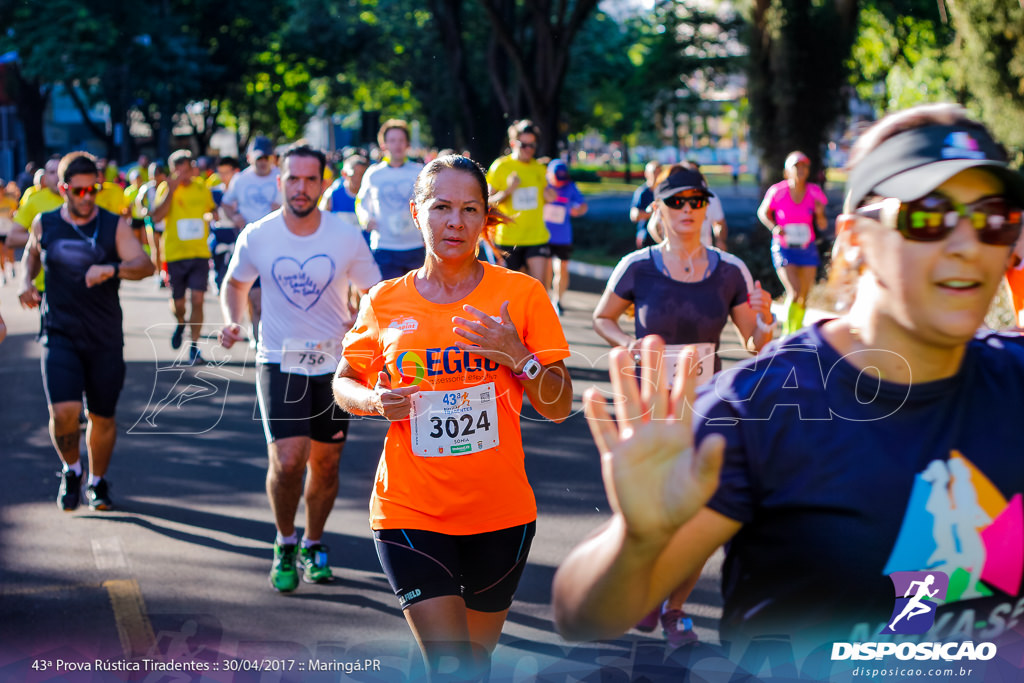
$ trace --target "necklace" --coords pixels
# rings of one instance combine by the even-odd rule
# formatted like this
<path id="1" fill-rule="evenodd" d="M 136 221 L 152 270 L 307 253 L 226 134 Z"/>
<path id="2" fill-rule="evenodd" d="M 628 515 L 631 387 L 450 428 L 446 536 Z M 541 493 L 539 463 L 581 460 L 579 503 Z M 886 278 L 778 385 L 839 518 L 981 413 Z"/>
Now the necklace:
<path id="1" fill-rule="evenodd" d="M 96 212 L 91 222 L 93 225 L 93 233 L 91 237 L 86 235 L 73 220 L 68 220 L 66 221 L 79 236 L 84 240 L 88 242 L 93 249 L 95 249 L 98 235 L 99 225 L 98 221 L 99 211 Z"/>
<path id="2" fill-rule="evenodd" d="M 688 252 L 684 250 L 681 251 L 686 257 L 688 265 L 683 266 L 685 273 L 689 274 L 694 268 L 693 258 L 705 249 L 702 243 L 697 249 L 692 252 Z"/>
<path id="3" fill-rule="evenodd" d="M 694 259 L 699 257 L 700 252 L 706 248 L 701 243 L 695 251 L 689 252 L 680 248 L 682 255 L 686 257 L 686 263 L 681 265 L 684 271 L 682 277 L 677 278 L 672 275 L 664 256 L 666 250 L 666 246 L 664 243 L 657 248 L 658 257 L 655 260 L 656 266 L 662 274 L 671 279 L 675 279 L 686 282 L 691 277 L 691 273 L 695 273 L 695 266 Z M 709 276 L 711 268 L 711 260 L 708 258 L 704 274 L 698 279 L 704 279 Z"/>

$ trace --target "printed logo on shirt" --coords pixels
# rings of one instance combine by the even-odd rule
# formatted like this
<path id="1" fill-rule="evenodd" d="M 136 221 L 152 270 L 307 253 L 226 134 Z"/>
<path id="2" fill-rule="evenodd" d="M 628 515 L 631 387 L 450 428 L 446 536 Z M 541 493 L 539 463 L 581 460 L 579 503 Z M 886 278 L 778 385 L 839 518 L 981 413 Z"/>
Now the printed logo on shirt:
<path id="1" fill-rule="evenodd" d="M 408 333 L 415 332 L 418 328 L 419 324 L 417 320 L 409 316 L 404 316 L 393 320 L 389 323 L 388 328 L 398 330 L 404 333 Z"/>
<path id="2" fill-rule="evenodd" d="M 890 576 L 895 592 L 895 601 L 893 611 L 887 624 L 880 632 L 884 634 L 923 634 L 933 627 L 938 602 L 945 599 L 950 578 L 942 571 L 926 571 L 924 572 L 894 572 Z"/>
<path id="3" fill-rule="evenodd" d="M 1008 501 L 984 474 L 958 451 L 953 451 L 949 460 L 935 459 L 916 475 L 898 536 L 883 571 L 887 575 L 902 572 L 945 575 L 948 580 L 942 607 L 957 605 L 938 613 L 929 632 L 929 636 L 948 640 L 988 641 L 1017 628 L 1024 616 L 1024 598 L 1020 594 L 1024 565 L 1024 506 L 1021 494 L 1017 493 Z M 851 629 L 851 641 L 869 640 L 879 627 L 860 622 Z M 940 579 L 938 575 L 928 590 L 932 592 Z M 901 633 L 898 622 L 895 630 L 882 632 Z"/>
<path id="4" fill-rule="evenodd" d="M 404 382 L 411 384 L 419 384 L 425 378 L 425 366 L 422 358 L 416 351 L 405 351 L 398 356 L 396 363 L 401 377 Z"/>
<path id="5" fill-rule="evenodd" d="M 940 570 L 949 576 L 947 603 L 993 595 L 993 589 L 1015 596 L 1019 593 L 1024 572 L 1024 511 L 1021 494 L 1017 494 L 1008 502 L 987 477 L 959 452 L 954 451 L 948 460 L 934 460 L 916 476 L 899 535 L 883 572 Z"/>
<path id="6" fill-rule="evenodd" d="M 330 256 L 325 254 L 317 254 L 302 262 L 287 256 L 276 258 L 271 269 L 272 278 L 288 302 L 300 310 L 307 311 L 315 305 L 332 282 L 336 271 L 336 264 Z"/>
<path id="7" fill-rule="evenodd" d="M 951 132 L 944 140 L 944 146 L 942 150 L 942 157 L 947 159 L 954 158 L 959 158 L 982 159 L 986 158 L 985 152 L 981 151 L 977 142 L 968 132 Z"/>
<path id="8" fill-rule="evenodd" d="M 470 376 L 482 379 L 485 373 L 496 372 L 501 365 L 495 361 L 486 359 L 454 346 L 444 348 L 429 348 L 422 351 L 405 351 L 398 355 L 396 362 L 397 368 L 404 382 L 418 384 L 426 377 L 435 378 L 434 383 L 443 382 L 447 379 L 471 381 Z"/>

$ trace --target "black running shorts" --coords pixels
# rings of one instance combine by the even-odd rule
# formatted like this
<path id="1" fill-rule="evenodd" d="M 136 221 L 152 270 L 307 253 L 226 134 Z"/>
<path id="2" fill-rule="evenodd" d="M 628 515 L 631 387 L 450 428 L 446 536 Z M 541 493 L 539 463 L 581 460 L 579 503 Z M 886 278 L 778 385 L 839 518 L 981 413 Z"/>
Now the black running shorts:
<path id="1" fill-rule="evenodd" d="M 322 443 L 337 443 L 345 441 L 350 415 L 335 404 L 331 386 L 333 374 L 310 376 L 294 373 L 282 373 L 279 364 L 260 364 L 257 375 L 257 396 L 267 443 L 283 438 L 303 436 Z"/>
<path id="2" fill-rule="evenodd" d="M 86 409 L 100 417 L 113 418 L 119 396 L 125 380 L 126 370 L 122 347 L 84 350 L 75 348 L 72 343 L 55 336 L 50 336 L 41 356 L 42 378 L 49 406 L 63 402 L 82 402 L 84 393 Z"/>
<path id="3" fill-rule="evenodd" d="M 528 259 L 536 257 L 550 258 L 551 254 L 550 248 L 548 244 L 540 244 L 542 245 L 524 246 L 496 245 L 497 249 L 505 253 L 505 267 L 511 270 L 518 271 L 522 269 L 527 263 Z"/>
<path id="4" fill-rule="evenodd" d="M 168 275 L 172 292 L 171 299 L 184 299 L 187 289 L 196 292 L 205 292 L 208 286 L 209 258 L 193 258 L 166 263 Z"/>
<path id="5" fill-rule="evenodd" d="M 536 527 L 536 521 L 527 524 L 490 532 L 471 535 L 450 535 L 415 529 L 391 529 L 374 531 L 376 550 L 383 569 L 403 609 L 423 600 L 445 596 L 462 596 L 467 608 L 481 612 L 502 612 L 510 607 L 527 559 Z"/>

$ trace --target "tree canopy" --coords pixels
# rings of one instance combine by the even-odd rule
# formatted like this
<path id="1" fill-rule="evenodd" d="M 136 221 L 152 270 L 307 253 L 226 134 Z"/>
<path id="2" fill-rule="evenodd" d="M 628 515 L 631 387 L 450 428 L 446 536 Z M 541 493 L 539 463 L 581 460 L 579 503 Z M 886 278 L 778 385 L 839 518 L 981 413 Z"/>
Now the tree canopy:
<path id="1" fill-rule="evenodd" d="M 651 11 L 630 13 L 590 0 L 166 0 L 126 7 L 116 0 L 97 0 L 87 6 L 67 0 L 40 3 L 0 3 L 0 21 L 10 29 L 0 39 L 0 52 L 17 49 L 20 59 L 14 72 L 15 94 L 31 157 L 41 161 L 43 151 L 42 114 L 55 85 L 63 85 L 111 155 L 129 156 L 130 137 L 118 134 L 133 121 L 150 124 L 159 154 L 168 152 L 172 133 L 194 135 L 196 148 L 204 149 L 218 125 L 236 130 L 243 145 L 256 132 L 281 140 L 297 138 L 313 113 L 362 113 L 364 134 L 380 119 L 394 116 L 421 121 L 426 142 L 462 150 L 485 162 L 502 152 L 509 121 L 532 117 L 543 129 L 541 153 L 554 154 L 568 134 L 593 128 L 625 145 L 672 142 L 686 125 L 693 136 L 715 142 L 701 122 L 705 116 L 747 117 L 769 181 L 787 153 L 799 147 L 817 162 L 852 90 L 879 113 L 924 101 L 958 99 L 975 109 L 1009 145 L 1024 150 L 1024 133 L 1014 123 L 1024 103 L 1024 14 L 1013 0 L 827 0 L 743 0 L 734 4 L 675 0 L 655 0 Z M 715 103 L 707 95 L 743 67 L 748 73 L 746 102 Z M 100 103 L 109 108 L 112 128 L 91 124 L 86 112 Z M 939 13 L 949 6 L 948 23 Z"/>

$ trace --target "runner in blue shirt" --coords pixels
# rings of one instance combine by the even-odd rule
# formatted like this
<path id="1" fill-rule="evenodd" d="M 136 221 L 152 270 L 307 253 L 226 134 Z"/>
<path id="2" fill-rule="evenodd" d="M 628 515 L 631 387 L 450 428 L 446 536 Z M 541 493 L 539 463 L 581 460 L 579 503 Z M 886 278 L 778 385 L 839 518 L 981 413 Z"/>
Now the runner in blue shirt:
<path id="1" fill-rule="evenodd" d="M 545 203 L 544 210 L 545 224 L 550 234 L 549 245 L 555 263 L 552 264 L 553 276 L 550 280 L 554 306 L 559 316 L 563 314 L 562 298 L 567 290 L 569 282 L 569 260 L 573 249 L 571 218 L 584 215 L 589 208 L 583 196 L 569 176 L 569 169 L 565 162 L 557 158 L 548 164 L 547 171 L 548 188 L 554 192 L 555 198 Z"/>
<path id="2" fill-rule="evenodd" d="M 899 616 L 907 582 L 932 575 L 949 585 L 919 640 L 991 642 L 1008 653 L 1022 645 L 1011 616 L 1021 603 L 1024 554 L 1020 550 L 1024 466 L 1019 459 L 1019 410 L 1024 398 L 1024 340 L 1018 334 L 978 333 L 1021 230 L 1024 178 L 1008 168 L 1004 149 L 957 105 L 925 105 L 884 118 L 861 137 L 853 152 L 844 214 L 839 219 L 837 265 L 858 272 L 856 297 L 848 314 L 807 328 L 721 376 L 693 401 L 693 382 L 680 375 L 670 396 L 658 371 L 646 369 L 641 386 L 622 378 L 630 357 L 621 349 L 611 352 L 616 419 L 611 420 L 596 390 L 586 393 L 585 407 L 601 456 L 613 518 L 572 552 L 554 578 L 554 609 L 559 632 L 570 638 L 601 638 L 624 632 L 722 545 L 728 543 L 723 573 L 722 638 L 734 644 L 771 634 L 775 643 L 787 637 L 795 655 L 831 646 L 891 639 L 878 634 Z M 641 346 L 645 369 L 656 365 L 662 342 L 650 339 Z M 997 680 L 999 666 L 1017 666 L 1005 658 L 971 665 L 990 667 L 983 680 Z"/>

